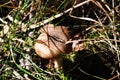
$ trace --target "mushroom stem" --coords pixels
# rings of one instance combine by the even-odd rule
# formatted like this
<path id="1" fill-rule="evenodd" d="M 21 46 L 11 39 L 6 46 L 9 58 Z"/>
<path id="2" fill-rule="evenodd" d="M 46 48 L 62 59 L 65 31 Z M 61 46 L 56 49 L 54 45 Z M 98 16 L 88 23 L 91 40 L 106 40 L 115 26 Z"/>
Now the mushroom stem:
<path id="1" fill-rule="evenodd" d="M 54 59 L 54 68 L 58 69 L 62 69 L 62 63 L 63 65 L 62 61 L 63 63 L 63 58 L 62 57 L 58 57 Z"/>

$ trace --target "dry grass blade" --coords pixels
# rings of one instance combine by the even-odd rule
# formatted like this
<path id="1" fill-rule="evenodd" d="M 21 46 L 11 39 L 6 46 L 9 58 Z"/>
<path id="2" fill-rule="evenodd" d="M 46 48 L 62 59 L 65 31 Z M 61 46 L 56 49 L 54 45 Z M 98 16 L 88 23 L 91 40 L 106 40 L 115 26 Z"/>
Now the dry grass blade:
<path id="1" fill-rule="evenodd" d="M 72 7 L 70 12 L 69 13 L 70 17 L 77 19 L 85 20 L 90 21 L 95 23 L 99 23 L 99 22 L 91 18 L 85 17 L 79 17 L 72 15 L 72 12 L 75 8 L 76 0 L 75 1 Z M 81 1 L 81 3 L 82 3 L 82 2 Z M 79 4 L 80 4 L 80 3 L 79 2 Z"/>
<path id="2" fill-rule="evenodd" d="M 104 80 L 106 79 L 111 80 L 116 79 L 120 79 L 120 70 L 119 72 L 120 64 L 120 8 L 120 0 L 39 0 L 0 0 L 0 80 L 5 80 L 10 79 L 14 80 L 19 79 L 32 80 L 34 79 L 41 80 L 85 80 L 87 79 L 92 80 L 96 79 Z M 52 58 L 51 61 L 51 67 L 46 66 L 49 62 L 49 60 L 44 59 L 35 54 L 34 43 L 42 44 L 47 46 L 48 50 L 53 50 L 49 52 L 53 52 L 56 50 L 60 53 L 60 57 L 62 57 L 63 61 L 63 70 L 58 71 L 53 68 L 57 64 L 60 59 L 54 59 L 54 63 Z M 68 29 L 70 36 L 66 41 L 61 36 L 64 34 L 59 33 L 57 26 L 59 26 L 61 25 Z M 48 29 L 44 29 L 43 25 L 50 24 L 48 23 L 56 25 L 54 30 L 49 32 L 50 28 Z M 65 53 L 70 50 L 70 54 L 63 54 L 61 48 L 64 48 L 64 46 L 70 46 L 69 50 L 66 50 Z M 44 33 L 46 38 L 42 40 L 36 39 L 40 34 Z M 44 48 L 43 54 L 49 55 Z M 41 50 L 43 49 L 43 45 L 42 48 L 38 48 Z M 55 46 L 52 49 L 51 46 Z M 88 79 L 91 77 L 92 79 Z"/>
<path id="3" fill-rule="evenodd" d="M 110 22 L 112 22 L 112 20 L 109 14 L 102 6 L 98 1 L 92 0 L 92 2 L 102 10 L 104 11 Z"/>
<path id="4" fill-rule="evenodd" d="M 36 24 L 30 25 L 30 28 L 33 29 L 46 24 L 51 21 L 62 16 L 70 11 L 71 11 L 72 8 L 70 8 L 68 9 L 63 12 L 49 18 L 45 20 L 41 21 L 41 22 Z M 87 0 L 78 4 L 73 7 L 74 9 L 79 7 L 85 4 L 90 2 L 91 1 L 93 0 Z"/>
<path id="5" fill-rule="evenodd" d="M 117 75 L 112 77 L 107 80 L 113 80 L 120 76 L 120 74 Z"/>
<path id="6" fill-rule="evenodd" d="M 40 22 L 41 23 L 32 24 L 28 27 L 31 29 L 33 29 L 44 25 L 48 23 L 53 20 L 62 16 L 70 11 L 72 10 L 70 9 L 73 9 L 74 7 L 74 9 L 79 7 L 85 4 L 90 2 L 91 1 L 93 0 L 87 0 L 85 1 L 80 3 L 76 5 L 72 8 L 70 8 L 61 13 L 58 14 L 47 19 Z M 21 25 L 22 23 L 22 27 L 24 28 L 26 25 L 20 21 L 16 20 L 17 19 L 13 20 L 15 19 L 11 16 L 9 15 L 7 16 L 9 20 L 17 24 Z M 98 22 L 94 20 L 89 18 L 85 18 L 81 17 L 81 19 L 89 20 L 91 21 Z M 23 30 L 23 31 L 27 31 L 25 30 L 23 28 Z"/>

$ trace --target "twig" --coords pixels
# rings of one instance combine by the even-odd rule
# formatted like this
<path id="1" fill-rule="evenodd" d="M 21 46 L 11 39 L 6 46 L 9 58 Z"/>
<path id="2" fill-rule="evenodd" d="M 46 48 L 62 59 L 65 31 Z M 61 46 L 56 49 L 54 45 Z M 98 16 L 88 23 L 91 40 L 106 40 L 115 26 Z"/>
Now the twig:
<path id="1" fill-rule="evenodd" d="M 114 41 L 114 42 L 116 41 L 113 39 L 100 39 L 102 40 L 98 39 L 100 40 L 90 39 L 80 39 L 76 40 L 70 40 L 65 43 L 66 44 L 73 43 L 77 41 L 77 42 L 84 41 L 93 41 L 98 42 L 96 41 L 100 42 L 104 42 L 109 40 L 110 41 Z M 116 40 L 118 42 L 120 42 L 120 40 Z"/>
<path id="2" fill-rule="evenodd" d="M 72 8 L 71 9 L 70 14 L 69 12 L 70 17 L 77 19 L 79 19 L 89 21 L 97 23 L 99 23 L 99 22 L 91 18 L 85 17 L 79 17 L 72 15 L 72 12 L 76 3 L 76 1 L 75 1 Z"/>
<path id="3" fill-rule="evenodd" d="M 12 2 L 9 1 L 4 4 L 1 4 L 0 7 L 6 6 L 8 4 Z"/>
<path id="4" fill-rule="evenodd" d="M 113 80 L 118 77 L 120 76 L 120 74 L 117 75 L 112 77 L 107 80 Z"/>
<path id="5" fill-rule="evenodd" d="M 60 17 L 65 14 L 69 12 L 69 10 L 70 12 L 72 8 L 70 8 L 65 11 L 56 15 L 51 17 L 47 19 L 42 21 L 43 22 L 38 23 L 38 25 L 33 24 L 33 25 L 30 26 L 31 29 L 36 28 L 40 26 L 44 25 L 53 20 Z M 80 3 L 74 6 L 73 8 L 76 8 L 81 6 L 93 0 L 87 0 L 85 1 Z"/>
<path id="6" fill-rule="evenodd" d="M 56 15 L 49 18 L 38 23 L 30 25 L 29 28 L 32 29 L 42 26 L 53 20 L 62 16 L 70 11 L 71 11 L 72 8 L 70 8 L 65 11 Z M 78 4 L 73 7 L 74 9 L 79 7 L 93 0 L 87 0 Z M 13 23 L 21 24 L 22 23 L 24 25 L 26 25 L 21 22 L 15 19 L 13 19 L 13 16 L 12 18 L 9 14 L 8 17 L 9 20 L 15 22 Z"/>
<path id="7" fill-rule="evenodd" d="M 103 10 L 110 21 L 111 23 L 112 21 L 112 20 L 110 16 L 100 3 L 96 0 L 92 0 L 91 2 L 95 4 L 97 6 L 102 10 Z"/>
<path id="8" fill-rule="evenodd" d="M 5 22 L 1 17 L 0 20 L 0 21 L 5 24 L 7 24 L 6 20 Z"/>

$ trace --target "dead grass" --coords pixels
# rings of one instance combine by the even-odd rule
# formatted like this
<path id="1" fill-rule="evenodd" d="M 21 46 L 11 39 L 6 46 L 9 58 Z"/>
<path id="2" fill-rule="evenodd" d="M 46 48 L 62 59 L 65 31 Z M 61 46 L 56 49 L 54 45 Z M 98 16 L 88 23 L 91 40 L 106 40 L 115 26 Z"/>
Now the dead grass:
<path id="1" fill-rule="evenodd" d="M 54 80 L 58 79 L 63 80 L 76 80 L 79 78 L 74 79 L 70 76 L 69 76 L 71 72 L 75 70 L 75 68 L 79 68 L 79 71 L 88 76 L 102 80 L 108 79 L 109 80 L 119 79 L 120 74 L 119 69 L 120 69 L 119 65 L 120 57 L 120 24 L 120 11 L 119 9 L 120 5 L 120 1 L 118 0 L 87 0 L 83 1 L 75 0 L 41 0 L 38 2 L 34 2 L 34 0 L 30 1 L 31 0 L 19 0 L 19 2 L 14 2 L 11 0 L 6 0 L 4 3 L 0 2 L 0 45 L 1 43 L 0 50 L 0 80 L 4 80 L 9 79 L 14 80 L 18 79 L 23 80 L 23 79 L 28 80 L 32 80 L 30 79 L 37 80 Z M 84 51 L 79 59 L 78 57 L 77 60 L 81 60 L 83 56 L 87 57 L 91 55 L 98 54 L 102 52 L 102 55 L 99 56 L 104 63 L 110 70 L 111 72 L 109 77 L 96 76 L 96 74 L 92 74 L 88 72 L 85 70 L 80 70 L 80 69 L 77 64 L 81 63 L 75 63 L 75 59 L 78 55 L 73 53 L 66 55 L 67 60 L 74 64 L 74 62 L 76 66 L 68 66 L 68 73 L 64 72 L 65 71 L 60 71 L 45 69 L 46 60 L 41 59 L 41 58 L 36 55 L 34 50 L 33 47 L 35 40 L 41 32 L 39 30 L 43 25 L 51 23 L 57 25 L 66 25 L 70 28 L 72 33 L 75 35 L 75 34 L 79 34 L 81 35 L 76 41 L 80 42 L 84 42 L 85 46 Z M 66 64 L 70 65 L 67 61 Z M 76 75 L 80 76 L 79 74 Z M 87 53 L 85 52 L 88 51 Z"/>

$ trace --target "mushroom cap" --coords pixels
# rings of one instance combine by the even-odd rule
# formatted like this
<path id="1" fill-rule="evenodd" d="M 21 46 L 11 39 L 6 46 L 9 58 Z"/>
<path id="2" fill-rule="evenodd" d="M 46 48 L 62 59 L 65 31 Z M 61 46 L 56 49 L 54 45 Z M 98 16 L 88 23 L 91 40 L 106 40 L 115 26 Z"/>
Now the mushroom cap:
<path id="1" fill-rule="evenodd" d="M 69 40 L 67 39 L 70 39 L 70 36 L 69 31 L 66 27 L 62 26 L 57 26 L 55 27 L 54 25 L 50 24 L 45 26 L 41 29 L 41 33 L 37 39 L 35 44 L 34 47 L 37 54 L 41 57 L 47 59 L 53 58 L 57 57 L 61 55 L 61 53 L 66 53 L 70 52 L 69 48 L 70 50 L 69 46 L 65 45 L 65 42 Z"/>

